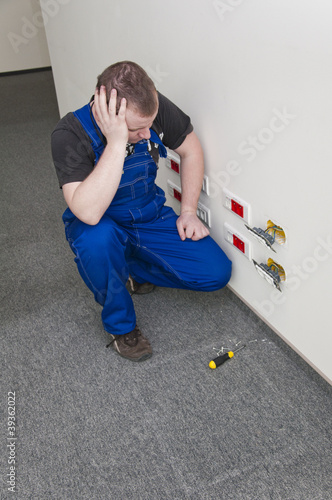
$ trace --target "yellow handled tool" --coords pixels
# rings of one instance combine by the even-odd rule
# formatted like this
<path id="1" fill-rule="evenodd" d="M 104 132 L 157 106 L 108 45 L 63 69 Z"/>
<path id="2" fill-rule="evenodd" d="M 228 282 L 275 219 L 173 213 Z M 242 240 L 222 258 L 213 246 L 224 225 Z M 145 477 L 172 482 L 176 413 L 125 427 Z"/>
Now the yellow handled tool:
<path id="1" fill-rule="evenodd" d="M 234 353 L 238 352 L 240 350 L 246 346 L 244 345 L 238 349 L 233 352 L 234 351 L 230 351 L 226 353 L 219 356 L 213 360 L 210 361 L 209 366 L 211 369 L 215 369 L 226 361 L 234 356 Z"/>

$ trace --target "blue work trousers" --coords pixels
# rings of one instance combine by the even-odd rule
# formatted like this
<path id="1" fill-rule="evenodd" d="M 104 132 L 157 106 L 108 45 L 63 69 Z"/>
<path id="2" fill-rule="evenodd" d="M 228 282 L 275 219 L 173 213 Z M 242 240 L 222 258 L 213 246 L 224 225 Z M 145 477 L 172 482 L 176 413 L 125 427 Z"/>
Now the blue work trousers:
<path id="1" fill-rule="evenodd" d="M 159 286 L 204 291 L 213 291 L 224 287 L 230 279 L 231 271 L 231 262 L 210 235 L 196 242 L 189 239 L 182 241 L 179 236 L 176 225 L 177 214 L 170 207 L 162 206 L 157 216 L 140 223 L 134 223 L 126 220 L 120 223 L 106 213 L 97 225 L 88 225 L 79 220 L 67 209 L 63 218 L 65 225 L 67 239 L 75 255 L 75 261 L 81 276 L 94 295 L 96 301 L 102 305 L 102 319 L 105 330 L 113 334 L 126 334 L 136 327 L 136 316 L 132 299 L 126 288 L 126 284 L 129 274 L 139 283 L 149 282 Z"/>

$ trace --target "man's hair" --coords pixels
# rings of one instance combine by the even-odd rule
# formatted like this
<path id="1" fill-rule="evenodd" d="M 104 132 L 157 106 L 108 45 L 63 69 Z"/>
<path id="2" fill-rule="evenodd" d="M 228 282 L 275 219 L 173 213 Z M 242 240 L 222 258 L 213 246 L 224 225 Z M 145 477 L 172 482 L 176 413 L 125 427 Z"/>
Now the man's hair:
<path id="1" fill-rule="evenodd" d="M 130 61 L 122 61 L 114 64 L 105 69 L 98 77 L 97 82 L 97 87 L 99 90 L 102 85 L 106 87 L 106 92 L 107 104 L 109 101 L 111 91 L 114 87 L 117 91 L 117 104 L 116 111 L 118 112 L 122 98 L 126 98 L 128 107 L 134 108 L 135 111 L 142 116 L 151 116 L 156 112 L 158 105 L 158 98 L 154 83 L 142 67 L 135 63 Z"/>

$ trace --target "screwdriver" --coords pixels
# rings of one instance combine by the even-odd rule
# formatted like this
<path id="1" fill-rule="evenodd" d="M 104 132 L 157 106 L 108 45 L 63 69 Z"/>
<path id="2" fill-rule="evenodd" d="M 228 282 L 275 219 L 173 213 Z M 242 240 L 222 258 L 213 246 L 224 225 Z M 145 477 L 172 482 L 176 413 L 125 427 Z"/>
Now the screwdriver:
<path id="1" fill-rule="evenodd" d="M 247 346 L 244 345 L 242 346 L 233 352 L 234 351 L 230 351 L 226 353 L 219 356 L 213 360 L 210 361 L 209 366 L 211 369 L 215 369 L 226 361 L 234 356 L 234 354 L 243 348 Z"/>

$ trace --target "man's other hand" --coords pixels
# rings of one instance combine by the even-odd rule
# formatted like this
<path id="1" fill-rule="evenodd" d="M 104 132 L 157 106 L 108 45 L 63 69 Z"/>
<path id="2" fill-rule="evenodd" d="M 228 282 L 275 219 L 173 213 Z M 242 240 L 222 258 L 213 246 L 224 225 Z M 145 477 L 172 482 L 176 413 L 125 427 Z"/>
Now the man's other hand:
<path id="1" fill-rule="evenodd" d="M 187 238 L 194 240 L 192 241 L 197 241 L 209 235 L 209 231 L 206 227 L 200 220 L 195 213 L 187 212 L 183 212 L 179 217 L 176 222 L 178 231 L 180 237 L 183 241 Z"/>

